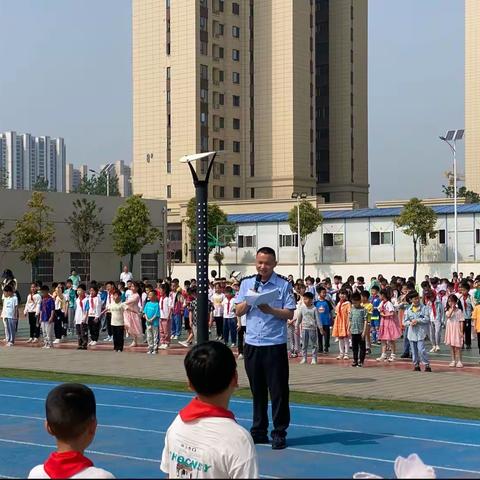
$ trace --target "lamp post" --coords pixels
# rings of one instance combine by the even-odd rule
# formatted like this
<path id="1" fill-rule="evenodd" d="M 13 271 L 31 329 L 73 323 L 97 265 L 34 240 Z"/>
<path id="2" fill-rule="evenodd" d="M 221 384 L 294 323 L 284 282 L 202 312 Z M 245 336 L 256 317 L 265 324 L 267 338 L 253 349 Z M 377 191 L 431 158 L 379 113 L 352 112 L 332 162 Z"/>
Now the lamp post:
<path id="1" fill-rule="evenodd" d="M 456 150 L 456 141 L 461 140 L 464 135 L 464 130 L 463 129 L 459 130 L 453 130 L 447 131 L 445 136 L 438 137 L 443 141 L 449 146 L 452 151 L 453 155 L 453 183 L 454 205 L 454 265 L 455 271 L 458 272 L 458 238 L 457 215 L 457 173 Z"/>
<path id="2" fill-rule="evenodd" d="M 302 278 L 302 256 L 301 237 L 300 232 L 301 232 L 300 209 L 300 199 L 306 199 L 308 194 L 304 192 L 298 193 L 300 192 L 293 192 L 290 198 L 296 199 L 297 217 L 297 244 L 298 266 L 298 278 Z"/>
<path id="3" fill-rule="evenodd" d="M 204 153 L 183 156 L 179 161 L 188 164 L 192 175 L 195 188 L 197 209 L 196 214 L 196 268 L 197 290 L 197 342 L 202 343 L 207 342 L 209 337 L 208 330 L 208 265 L 209 261 L 208 240 L 208 182 L 215 158 L 218 152 L 213 151 Z M 195 169 L 191 163 L 195 161 L 204 159 L 209 157 L 209 162 L 207 168 L 205 178 L 200 180 Z"/>
<path id="4" fill-rule="evenodd" d="M 89 169 L 89 171 L 95 174 L 100 175 L 104 173 L 106 174 L 106 195 L 108 198 L 110 187 L 109 189 L 110 174 L 110 170 L 114 165 L 110 163 L 106 165 L 98 172 L 93 169 Z"/>

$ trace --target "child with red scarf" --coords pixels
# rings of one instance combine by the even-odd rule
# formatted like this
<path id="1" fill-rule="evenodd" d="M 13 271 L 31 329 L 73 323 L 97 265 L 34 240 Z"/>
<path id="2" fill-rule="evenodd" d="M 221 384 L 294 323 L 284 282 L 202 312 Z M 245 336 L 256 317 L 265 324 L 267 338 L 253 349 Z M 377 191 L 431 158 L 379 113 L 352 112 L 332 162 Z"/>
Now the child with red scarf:
<path id="1" fill-rule="evenodd" d="M 94 439 L 97 426 L 95 397 L 91 389 L 85 385 L 69 383 L 56 386 L 49 394 L 46 401 L 46 428 L 49 434 L 56 438 L 57 450 L 51 454 L 45 462 L 33 468 L 30 472 L 28 478 L 37 479 L 95 478 L 100 479 L 110 479 L 115 478 L 110 472 L 93 466 L 91 460 L 84 456 L 84 452 Z"/>
<path id="2" fill-rule="evenodd" d="M 231 350 L 224 343 L 210 341 L 193 347 L 187 355 L 184 362 L 189 386 L 198 395 L 186 407 L 181 410 L 167 431 L 160 469 L 167 474 L 169 478 L 259 478 L 256 452 L 251 435 L 235 421 L 234 415 L 228 408 L 230 398 L 238 385 L 238 375 L 235 359 Z"/>
<path id="3" fill-rule="evenodd" d="M 76 331 L 78 338 L 78 350 L 87 350 L 88 334 L 88 304 L 86 294 L 86 287 L 84 284 L 80 284 L 77 289 L 77 295 L 74 320 L 75 320 Z"/>

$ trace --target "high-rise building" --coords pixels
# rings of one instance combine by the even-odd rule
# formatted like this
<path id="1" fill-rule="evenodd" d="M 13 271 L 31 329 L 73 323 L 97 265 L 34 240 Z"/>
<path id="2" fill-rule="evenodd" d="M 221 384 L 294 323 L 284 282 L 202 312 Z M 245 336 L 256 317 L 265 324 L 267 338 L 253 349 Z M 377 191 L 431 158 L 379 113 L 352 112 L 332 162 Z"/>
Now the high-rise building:
<path id="1" fill-rule="evenodd" d="M 357 202 L 364 207 L 368 204 L 367 74 L 367 0 L 245 0 L 241 1 L 221 0 L 164 0 L 133 0 L 133 125 L 134 129 L 133 192 L 152 198 L 167 198 L 172 211 L 195 194 L 188 168 L 177 161 L 183 155 L 202 151 L 225 150 L 214 170 L 210 184 L 212 198 L 230 200 L 236 199 L 289 198 L 293 191 L 322 195 L 327 202 Z M 196 168 L 203 172 L 206 166 L 200 163 Z"/>
<path id="2" fill-rule="evenodd" d="M 121 197 L 127 197 L 132 195 L 132 188 L 131 181 L 132 183 L 131 172 L 131 167 L 125 164 L 124 160 L 119 160 L 112 164 L 113 166 L 112 170 L 116 175 L 118 179 L 118 184 L 119 192 Z M 99 168 L 103 169 L 106 165 L 103 165 Z"/>
<path id="3" fill-rule="evenodd" d="M 63 138 L 51 138 L 47 136 L 36 137 L 29 134 L 18 134 L 13 131 L 0 133 L 0 171 L 7 188 L 30 190 L 38 180 L 42 179 L 46 181 L 50 189 L 64 193 L 66 185 L 66 148 Z"/>
<path id="4" fill-rule="evenodd" d="M 466 132 L 465 137 L 465 186 L 470 190 L 480 193 L 480 2 L 477 0 L 465 0 L 465 128 Z"/>
<path id="5" fill-rule="evenodd" d="M 88 177 L 88 170 L 89 170 L 87 165 L 82 165 L 77 169 L 70 163 L 66 165 L 66 192 L 71 193 L 76 192 L 81 182 L 82 178 Z"/>

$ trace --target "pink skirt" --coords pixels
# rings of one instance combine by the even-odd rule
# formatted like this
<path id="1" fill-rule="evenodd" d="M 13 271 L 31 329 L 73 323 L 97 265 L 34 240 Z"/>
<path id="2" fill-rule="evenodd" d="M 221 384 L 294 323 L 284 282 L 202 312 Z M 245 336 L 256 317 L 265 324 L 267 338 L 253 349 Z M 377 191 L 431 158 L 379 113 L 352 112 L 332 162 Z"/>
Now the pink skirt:
<path id="1" fill-rule="evenodd" d="M 125 311 L 124 314 L 124 319 L 125 327 L 128 331 L 129 335 L 133 337 L 140 336 L 142 335 L 142 328 L 140 315 L 135 312 Z"/>
<path id="2" fill-rule="evenodd" d="M 455 347 L 459 347 L 459 348 L 463 346 L 463 336 L 460 330 L 460 322 L 447 320 L 446 326 L 445 337 L 445 344 L 451 346 Z"/>
<path id="3" fill-rule="evenodd" d="M 381 320 L 379 332 L 379 339 L 385 341 L 393 341 L 398 339 L 401 335 L 401 331 L 398 325 L 397 319 L 396 317 L 386 318 L 382 317 Z"/>

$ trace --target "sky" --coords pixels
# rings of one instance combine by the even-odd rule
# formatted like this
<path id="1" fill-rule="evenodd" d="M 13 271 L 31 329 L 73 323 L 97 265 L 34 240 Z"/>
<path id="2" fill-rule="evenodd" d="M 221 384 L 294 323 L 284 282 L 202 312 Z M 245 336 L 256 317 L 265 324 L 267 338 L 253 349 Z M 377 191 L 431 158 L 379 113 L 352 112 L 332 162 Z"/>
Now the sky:
<path id="1" fill-rule="evenodd" d="M 67 161 L 76 165 L 85 163 L 94 168 L 106 163 L 122 159 L 130 163 L 132 154 L 131 20 L 131 0 L 0 0 L 0 43 L 3 59 L 0 75 L 0 131 L 14 130 L 18 132 L 64 137 L 67 145 Z M 452 167 L 451 150 L 437 138 L 449 129 L 464 128 L 464 0 L 369 0 L 369 159 L 370 205 L 381 200 L 441 196 L 441 185 L 445 183 L 444 172 Z M 462 144 L 458 150 L 459 171 L 463 171 L 464 150 Z"/>

